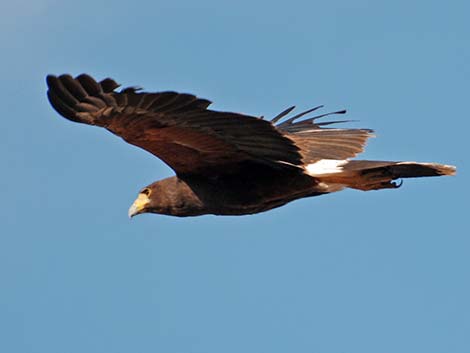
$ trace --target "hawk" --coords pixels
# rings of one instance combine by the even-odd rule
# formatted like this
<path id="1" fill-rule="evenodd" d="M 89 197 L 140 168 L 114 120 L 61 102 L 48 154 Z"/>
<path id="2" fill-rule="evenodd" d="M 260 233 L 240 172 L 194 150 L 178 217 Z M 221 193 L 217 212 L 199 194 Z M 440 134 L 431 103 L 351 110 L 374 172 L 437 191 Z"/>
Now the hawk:
<path id="1" fill-rule="evenodd" d="M 455 175 L 455 166 L 432 163 L 357 160 L 350 160 L 364 150 L 366 140 L 373 135 L 371 129 L 336 128 L 329 125 L 347 121 L 319 122 L 319 119 L 333 114 L 345 114 L 341 111 L 309 117 L 304 116 L 317 110 L 320 106 L 290 117 L 293 107 L 287 109 L 269 121 L 259 117 L 208 109 L 211 102 L 193 95 L 168 91 L 147 94 L 134 86 L 118 90 L 119 85 L 112 79 L 107 78 L 98 82 L 86 73 L 73 78 L 70 74 L 57 76 L 48 75 L 46 80 L 48 87 L 47 96 L 54 109 L 68 120 L 104 128 L 128 142 L 149 152 L 162 160 L 175 171 L 175 176 L 155 182 L 141 189 L 129 210 L 130 217 L 143 213 L 155 213 L 182 217 L 208 214 L 221 215 L 243 215 L 259 213 L 284 205 L 295 200 L 340 191 L 346 187 L 366 191 L 400 187 L 395 180 L 404 178 L 449 175 Z"/>

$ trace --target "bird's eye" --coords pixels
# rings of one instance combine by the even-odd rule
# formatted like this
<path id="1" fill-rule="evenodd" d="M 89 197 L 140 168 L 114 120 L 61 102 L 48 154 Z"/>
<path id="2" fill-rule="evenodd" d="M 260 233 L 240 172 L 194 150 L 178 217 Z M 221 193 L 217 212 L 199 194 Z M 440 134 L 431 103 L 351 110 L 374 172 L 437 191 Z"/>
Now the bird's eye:
<path id="1" fill-rule="evenodd" d="M 146 189 L 143 189 L 140 193 L 145 195 L 148 196 L 150 195 L 151 191 L 149 188 L 144 188 Z"/>

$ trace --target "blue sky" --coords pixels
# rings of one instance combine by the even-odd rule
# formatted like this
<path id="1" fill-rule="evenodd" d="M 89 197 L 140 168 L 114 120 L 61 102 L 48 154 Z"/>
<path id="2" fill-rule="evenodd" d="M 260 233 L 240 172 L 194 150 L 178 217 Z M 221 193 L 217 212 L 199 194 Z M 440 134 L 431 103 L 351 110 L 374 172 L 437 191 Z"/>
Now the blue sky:
<path id="1" fill-rule="evenodd" d="M 375 353 L 380 352 L 470 352 L 470 274 L 468 134 L 470 5 L 463 1 L 292 1 L 280 3 L 264 1 L 232 1 L 162 2 L 25 0 L 0 4 L 1 94 L 3 107 L 1 148 L 0 261 L 0 351 L 14 353 L 53 352 L 184 352 L 188 353 L 273 352 Z M 349 191 L 296 202 L 264 214 L 237 218 L 208 216 L 184 219 L 144 214 L 128 221 L 127 209 L 141 187 L 173 174 L 161 161 L 102 130 L 65 121 L 52 110 L 45 97 L 45 74 L 86 72 L 100 78 L 111 76 L 124 85 L 139 85 L 148 90 L 175 90 L 193 93 L 213 101 L 213 108 L 271 117 L 294 103 L 302 110 L 323 103 L 331 110 L 348 108 L 348 118 L 361 121 L 350 126 L 374 128 L 377 134 L 362 157 L 368 159 L 432 161 L 458 165 L 457 177 L 406 180 L 401 189 L 370 192 Z"/>

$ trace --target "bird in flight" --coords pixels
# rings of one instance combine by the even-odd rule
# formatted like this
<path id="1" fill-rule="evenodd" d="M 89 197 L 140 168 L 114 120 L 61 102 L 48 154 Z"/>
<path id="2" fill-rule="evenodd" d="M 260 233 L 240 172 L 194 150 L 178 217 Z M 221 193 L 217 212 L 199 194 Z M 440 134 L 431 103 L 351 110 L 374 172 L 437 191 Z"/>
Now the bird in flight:
<path id="1" fill-rule="evenodd" d="M 48 87 L 47 96 L 54 109 L 65 118 L 72 121 L 105 128 L 126 141 L 151 153 L 162 160 L 174 170 L 177 175 L 153 183 L 141 189 L 129 212 L 130 217 L 143 213 L 153 213 L 184 217 L 208 214 L 223 215 L 243 215 L 259 213 L 284 205 L 297 199 L 335 192 L 348 188 L 366 191 L 400 187 L 395 180 L 404 178 L 449 175 L 455 175 L 455 166 L 431 163 L 357 160 L 350 160 L 363 150 L 367 139 L 373 135 L 370 129 L 333 128 L 329 125 L 346 121 L 318 122 L 324 116 L 346 113 L 341 111 L 309 117 L 304 116 L 317 110 L 320 106 L 290 117 L 293 107 L 287 109 L 269 121 L 259 117 L 207 109 L 211 102 L 193 95 L 174 92 L 147 93 L 133 87 L 116 90 L 119 86 L 113 79 L 107 78 L 98 82 L 89 75 L 82 74 L 74 78 L 70 75 L 48 75 L 46 80 Z"/>

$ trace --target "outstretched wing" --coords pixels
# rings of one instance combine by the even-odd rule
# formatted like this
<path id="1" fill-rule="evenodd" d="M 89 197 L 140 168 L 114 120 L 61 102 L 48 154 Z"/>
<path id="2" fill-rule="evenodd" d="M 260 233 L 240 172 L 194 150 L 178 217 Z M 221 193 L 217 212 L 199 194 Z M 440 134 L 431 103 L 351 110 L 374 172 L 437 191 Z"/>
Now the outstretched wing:
<path id="1" fill-rule="evenodd" d="M 354 157 L 363 151 L 368 138 L 374 136 L 372 130 L 368 129 L 325 128 L 325 126 L 338 123 L 348 122 L 348 120 L 317 122 L 318 119 L 335 114 L 343 114 L 347 112 L 344 110 L 318 115 L 307 119 L 299 120 L 302 117 L 324 106 L 318 106 L 286 119 L 276 125 L 277 129 L 294 142 L 299 149 L 302 156 L 302 160 L 305 165 L 311 164 L 323 159 L 327 159 L 342 160 Z M 290 107 L 271 120 L 274 125 L 291 112 L 296 107 Z"/>
<path id="2" fill-rule="evenodd" d="M 104 127 L 131 144 L 138 146 L 160 158 L 179 174 L 188 174 L 211 175 L 229 172 L 242 162 L 249 161 L 280 167 L 287 165 L 302 166 L 302 157 L 295 143 L 278 130 L 269 122 L 255 117 L 234 113 L 212 111 L 207 108 L 211 102 L 191 95 L 172 92 L 146 93 L 132 87 L 116 91 L 119 86 L 114 80 L 109 78 L 97 83 L 92 77 L 83 74 L 75 78 L 69 75 L 47 76 L 49 102 L 65 118 L 77 122 Z"/>

